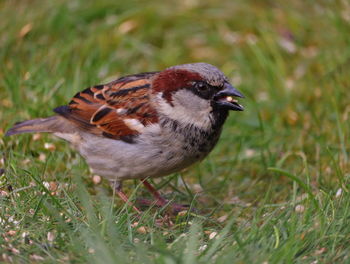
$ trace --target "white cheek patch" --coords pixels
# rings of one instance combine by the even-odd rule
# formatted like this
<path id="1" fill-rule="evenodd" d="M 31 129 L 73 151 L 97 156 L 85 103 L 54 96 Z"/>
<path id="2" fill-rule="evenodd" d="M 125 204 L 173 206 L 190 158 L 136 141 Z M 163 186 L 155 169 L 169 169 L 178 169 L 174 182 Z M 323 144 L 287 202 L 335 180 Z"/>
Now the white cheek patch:
<path id="1" fill-rule="evenodd" d="M 211 125 L 210 112 L 211 114 L 212 108 L 208 100 L 202 99 L 188 91 L 178 91 L 173 97 L 172 106 L 162 97 L 162 93 L 157 94 L 157 100 L 161 113 L 174 120 L 184 123 L 188 124 L 192 124 L 196 126 L 201 128 L 208 129 Z"/>
<path id="2" fill-rule="evenodd" d="M 139 133 L 143 132 L 143 131 L 145 127 L 139 120 L 135 119 L 125 119 L 123 120 L 124 122 L 130 129 L 138 131 Z"/>

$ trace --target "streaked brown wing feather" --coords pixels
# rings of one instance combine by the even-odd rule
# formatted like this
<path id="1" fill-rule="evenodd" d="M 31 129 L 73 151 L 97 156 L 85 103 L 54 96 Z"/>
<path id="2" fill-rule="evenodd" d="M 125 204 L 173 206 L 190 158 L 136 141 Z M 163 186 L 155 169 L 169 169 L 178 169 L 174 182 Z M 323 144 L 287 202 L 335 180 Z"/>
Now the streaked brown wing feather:
<path id="1" fill-rule="evenodd" d="M 130 142 L 132 137 L 138 135 L 139 131 L 125 122 L 125 120 L 135 119 L 143 125 L 146 126 L 158 121 L 156 112 L 149 103 L 150 77 L 155 73 L 146 73 L 142 74 L 127 76 L 105 85 L 94 86 L 86 89 L 76 94 L 68 106 L 57 107 L 54 111 L 71 121 L 77 126 L 94 134 L 116 139 L 126 139 Z"/>

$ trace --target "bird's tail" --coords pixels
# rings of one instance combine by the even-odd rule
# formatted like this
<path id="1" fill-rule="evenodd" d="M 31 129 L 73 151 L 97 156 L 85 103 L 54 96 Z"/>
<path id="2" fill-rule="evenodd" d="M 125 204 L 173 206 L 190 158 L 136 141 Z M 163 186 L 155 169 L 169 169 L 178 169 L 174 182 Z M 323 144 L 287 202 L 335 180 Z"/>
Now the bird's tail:
<path id="1" fill-rule="evenodd" d="M 44 118 L 40 118 L 16 123 L 12 128 L 7 131 L 5 135 L 8 136 L 24 133 L 41 132 L 61 132 L 64 126 L 63 122 L 62 117 L 58 116 L 50 116 L 52 117 Z"/>

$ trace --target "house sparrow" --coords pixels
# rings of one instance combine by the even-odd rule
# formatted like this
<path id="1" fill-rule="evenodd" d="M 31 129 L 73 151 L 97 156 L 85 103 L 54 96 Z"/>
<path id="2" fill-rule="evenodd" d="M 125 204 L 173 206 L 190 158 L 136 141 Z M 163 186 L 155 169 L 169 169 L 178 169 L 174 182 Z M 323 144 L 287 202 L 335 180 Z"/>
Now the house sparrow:
<path id="1" fill-rule="evenodd" d="M 60 138 L 67 140 L 85 159 L 93 172 L 114 182 L 117 194 L 127 203 L 129 198 L 122 192 L 121 183 L 127 179 L 140 179 L 148 190 L 156 197 L 157 204 L 161 206 L 167 203 L 151 185 L 147 182 L 147 178 L 166 176 L 172 173 L 177 172 L 206 157 L 217 143 L 224 123 L 228 115 L 229 110 L 243 111 L 243 107 L 233 98 L 244 96 L 229 83 L 227 77 L 217 68 L 207 63 L 193 63 L 171 67 L 159 72 L 148 72 L 122 77 L 107 84 L 90 87 L 76 94 L 68 105 L 61 106 L 54 109 L 56 115 L 46 118 L 35 119 L 17 123 L 5 135 L 35 132 L 49 132 Z"/>

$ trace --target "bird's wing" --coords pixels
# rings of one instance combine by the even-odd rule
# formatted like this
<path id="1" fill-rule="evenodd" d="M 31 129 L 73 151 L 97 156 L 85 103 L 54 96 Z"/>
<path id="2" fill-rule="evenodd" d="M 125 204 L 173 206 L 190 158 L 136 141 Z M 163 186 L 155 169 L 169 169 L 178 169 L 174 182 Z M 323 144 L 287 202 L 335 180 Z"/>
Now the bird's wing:
<path id="1" fill-rule="evenodd" d="M 141 74 L 126 76 L 105 85 L 99 85 L 88 88 L 76 94 L 68 105 L 59 107 L 53 111 L 66 118 L 81 129 L 93 134 L 126 141 L 132 141 L 133 137 L 141 133 L 144 127 L 158 121 L 157 113 L 149 103 L 150 79 L 155 73 L 143 73 Z"/>

